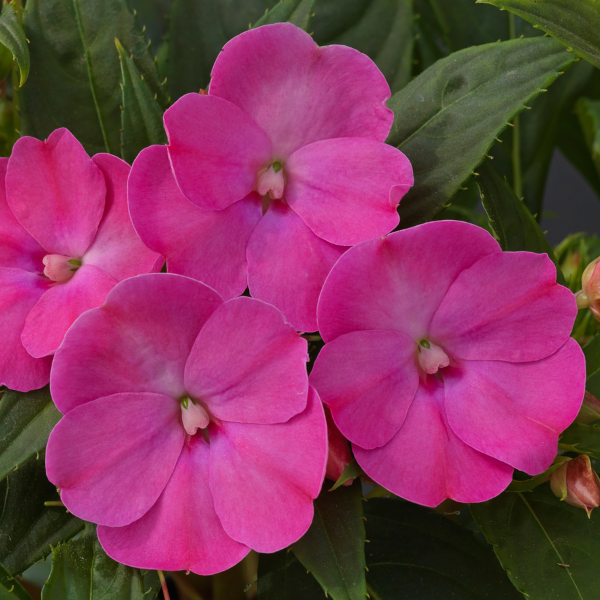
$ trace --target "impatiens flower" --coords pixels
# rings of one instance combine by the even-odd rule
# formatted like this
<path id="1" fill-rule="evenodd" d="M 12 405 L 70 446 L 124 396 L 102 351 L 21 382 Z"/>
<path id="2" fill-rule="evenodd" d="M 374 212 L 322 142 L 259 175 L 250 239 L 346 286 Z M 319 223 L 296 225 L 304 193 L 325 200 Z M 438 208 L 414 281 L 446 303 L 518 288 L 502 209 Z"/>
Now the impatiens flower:
<path id="1" fill-rule="evenodd" d="M 550 476 L 551 489 L 559 499 L 579 508 L 585 509 L 589 519 L 593 509 L 600 506 L 600 481 L 598 476 L 592 468 L 589 457 L 585 455 L 581 455 L 564 463 Z"/>
<path id="2" fill-rule="evenodd" d="M 260 552 L 274 552 L 298 540 L 310 526 L 313 514 L 312 500 L 319 494 L 327 460 L 326 420 L 318 396 L 308 385 L 306 369 L 307 345 L 276 308 L 254 299 L 242 297 L 225 302 L 214 290 L 190 278 L 171 274 L 151 274 L 128 279 L 110 291 L 104 305 L 81 316 L 67 334 L 52 366 L 51 391 L 56 405 L 65 416 L 54 429 L 48 443 L 46 461 L 48 479 L 61 489 L 61 500 L 74 515 L 98 524 L 98 537 L 106 552 L 118 562 L 145 569 L 188 570 L 205 575 L 225 570 L 243 558 L 252 548 Z"/>
<path id="3" fill-rule="evenodd" d="M 402 152 L 384 143 L 394 118 L 386 103 L 391 91 L 383 75 L 368 57 L 347 46 L 318 47 L 308 34 L 288 22 L 251 29 L 228 42 L 214 64 L 208 95 L 188 94 L 176 102 L 163 116 L 170 145 L 148 147 L 136 158 L 129 183 L 130 209 L 135 228 L 147 245 L 167 258 L 167 270 L 202 280 L 228 299 L 242 293 L 248 284 L 251 295 L 277 306 L 299 331 L 316 331 L 316 305 L 322 285 L 331 268 L 347 247 L 391 231 L 399 223 L 397 204 L 413 183 L 412 167 Z"/>
<path id="4" fill-rule="evenodd" d="M 0 311 L 3 338 L 0 348 L 0 383 L 20 392 L 42 387 L 49 382 L 51 356 L 60 345 L 67 330 L 80 314 L 101 304 L 110 290 L 122 279 L 159 268 L 164 260 L 144 246 L 134 230 L 129 217 L 126 193 L 130 167 L 116 156 L 99 153 L 91 159 L 77 140 L 65 129 L 57 129 L 44 143 L 32 137 L 22 137 L 15 144 L 10 159 L 0 158 L 0 285 L 2 292 Z"/>
<path id="5" fill-rule="evenodd" d="M 367 475 L 393 493 L 420 504 L 435 506 L 448 497 L 461 502 L 479 502 L 497 495 L 508 485 L 514 468 L 533 475 L 546 471 L 557 453 L 557 437 L 576 417 L 584 394 L 585 370 L 583 354 L 577 343 L 569 337 L 577 310 L 573 293 L 556 283 L 556 268 L 547 256 L 525 252 L 502 252 L 497 242 L 485 230 L 463 222 L 443 221 L 429 223 L 363 243 L 348 251 L 335 266 L 325 284 L 318 305 L 319 328 L 326 343 L 315 363 L 309 379 L 330 411 L 338 428 L 353 444 L 354 456 Z"/>

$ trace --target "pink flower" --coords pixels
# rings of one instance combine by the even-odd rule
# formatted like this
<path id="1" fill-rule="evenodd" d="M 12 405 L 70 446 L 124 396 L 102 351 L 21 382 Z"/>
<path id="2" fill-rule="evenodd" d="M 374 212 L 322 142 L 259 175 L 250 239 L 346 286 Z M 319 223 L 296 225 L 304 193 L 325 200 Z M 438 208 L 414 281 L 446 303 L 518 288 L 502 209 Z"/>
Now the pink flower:
<path id="1" fill-rule="evenodd" d="M 513 467 L 532 475 L 546 471 L 556 455 L 558 435 L 576 418 L 584 393 L 585 371 L 583 353 L 570 334 L 577 310 L 573 293 L 556 283 L 556 269 L 547 256 L 525 252 L 502 252 L 496 241 L 483 229 L 461 222 L 432 222 L 363 243 L 345 253 L 329 275 L 318 303 L 319 328 L 326 343 L 315 363 L 310 379 L 343 435 L 352 442 L 355 458 L 368 476 L 392 492 L 421 505 L 436 506 L 447 497 L 462 502 L 480 502 L 499 494 L 510 483 Z"/>
<path id="2" fill-rule="evenodd" d="M 299 331 L 316 331 L 316 302 L 326 276 L 348 246 L 389 232 L 399 223 L 397 204 L 414 182 L 409 159 L 385 142 L 394 117 L 385 104 L 391 93 L 382 74 L 368 57 L 344 45 L 319 48 L 308 34 L 287 22 L 249 30 L 226 43 L 214 66 L 208 95 L 189 94 L 181 98 L 165 114 L 164 120 L 170 145 L 146 148 L 135 161 L 129 183 L 129 202 L 134 226 L 146 244 L 166 257 L 169 271 L 193 277 L 212 286 L 227 299 L 242 293 L 248 284 L 251 294 L 278 307 Z"/>
<path id="3" fill-rule="evenodd" d="M 0 286 L 2 290 L 0 301 L 3 340 L 0 349 L 0 383 L 20 392 L 42 387 L 49 382 L 51 356 L 60 345 L 67 330 L 77 317 L 87 310 L 99 306 L 118 281 L 160 267 L 163 259 L 143 245 L 133 228 L 128 214 L 126 190 L 129 167 L 124 161 L 107 154 L 99 154 L 90 159 L 79 142 L 64 128 L 53 132 L 45 143 L 30 137 L 23 137 L 16 142 L 10 159 L 0 158 Z"/>
<path id="4" fill-rule="evenodd" d="M 98 536 L 106 552 L 117 561 L 140 568 L 191 571 L 208 575 L 225 569 L 240 561 L 252 548 L 261 552 L 275 552 L 300 538 L 312 523 L 313 501 L 321 489 L 327 458 L 327 432 L 323 409 L 316 393 L 309 388 L 306 370 L 307 345 L 275 308 L 252 298 L 237 298 L 224 302 L 216 292 L 195 280 L 172 274 L 151 274 L 125 280 L 110 292 L 104 305 L 81 316 L 69 331 L 54 360 L 51 382 L 53 399 L 64 417 L 50 435 L 46 460 L 48 478 L 61 489 L 61 499 L 73 514 L 98 524 Z"/>

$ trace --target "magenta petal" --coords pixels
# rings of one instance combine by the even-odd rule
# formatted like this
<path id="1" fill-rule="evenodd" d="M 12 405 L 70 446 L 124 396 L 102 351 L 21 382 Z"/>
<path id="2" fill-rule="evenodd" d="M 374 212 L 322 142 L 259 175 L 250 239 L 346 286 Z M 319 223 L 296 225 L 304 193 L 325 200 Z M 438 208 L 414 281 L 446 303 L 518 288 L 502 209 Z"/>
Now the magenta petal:
<path id="1" fill-rule="evenodd" d="M 405 155 L 395 148 L 374 140 L 359 138 L 339 138 L 320 141 L 301 148 L 291 155 L 285 165 L 286 184 L 285 197 L 290 206 L 319 237 L 337 245 L 352 245 L 388 233 L 398 225 L 399 217 L 397 210 L 398 203 L 414 182 L 411 165 Z"/>
<path id="2" fill-rule="evenodd" d="M 165 112 L 164 121 L 169 140 L 168 151 L 177 183 L 187 199 L 201 207 L 209 209 L 222 209 L 248 195 L 256 185 L 259 171 L 269 166 L 272 161 L 271 145 L 266 135 L 254 121 L 235 105 L 220 98 L 192 93 L 184 96 Z"/>
<path id="3" fill-rule="evenodd" d="M 186 442 L 171 477 L 160 498 L 144 516 L 127 526 L 118 528 L 99 526 L 98 537 L 106 553 L 119 562 L 142 569 L 156 569 L 172 571 L 188 570 L 201 575 L 209 575 L 226 570 L 237 563 L 248 554 L 251 549 L 235 541 L 225 533 L 216 514 L 208 483 L 209 473 L 209 447 L 200 436 Z"/>
<path id="4" fill-rule="evenodd" d="M 334 264 L 345 251 L 346 247 L 336 246 L 319 238 L 309 229 L 298 215 L 282 203 L 272 202 L 266 214 L 257 226 L 250 239 L 247 252 L 248 262 L 248 280 L 251 295 L 279 308 L 298 331 L 316 331 L 318 327 L 316 316 L 317 302 L 324 282 Z"/>
<path id="5" fill-rule="evenodd" d="M 459 275 L 448 291 L 433 319 L 430 331 L 432 339 L 440 344 L 449 355 L 467 360 L 500 360 L 514 362 L 523 362 L 541 359 L 551 355 L 562 346 L 570 334 L 577 312 L 576 300 L 572 292 L 556 283 L 556 268 L 547 256 L 528 252 L 506 252 L 484 258 Z"/>
<path id="6" fill-rule="evenodd" d="M 166 258 L 168 271 L 194 278 L 209 285 L 226 299 L 238 296 L 243 293 L 247 285 L 246 248 L 251 234 L 262 215 L 260 196 L 254 193 L 222 210 L 207 210 L 194 205 L 185 198 L 177 186 L 171 170 L 166 147 L 162 146 L 152 146 L 143 150 L 136 159 L 132 168 L 128 186 L 130 214 L 136 229 L 145 244 Z"/>
<path id="7" fill-rule="evenodd" d="M 415 362 L 416 346 L 414 341 L 404 334 L 393 331 L 360 331 L 342 335 L 326 345 L 319 353 L 310 376 L 310 384 L 315 388 L 323 402 L 330 408 L 335 423 L 345 437 L 363 448 L 374 448 L 386 444 L 402 426 L 419 384 L 419 376 Z"/>
<path id="8" fill-rule="evenodd" d="M 448 423 L 444 408 L 444 387 L 433 378 L 429 378 L 429 383 L 420 385 L 402 428 L 387 445 L 369 451 L 353 445 L 355 458 L 368 476 L 394 494 L 416 503 L 433 507 L 439 505 L 445 498 L 451 498 L 459 502 L 479 502 L 487 500 L 501 493 L 510 484 L 513 470 L 510 466 L 478 452 L 460 440 L 453 432 Z"/>
<path id="9" fill-rule="evenodd" d="M 570 339 L 553 355 L 540 361 L 528 363 L 512 363 L 500 361 L 463 361 L 455 368 L 443 370 L 448 421 L 454 432 L 464 441 L 476 449 L 532 475 L 540 473 L 549 467 L 556 455 L 558 435 L 574 420 L 580 408 L 584 392 L 585 378 L 585 363 L 582 351 L 575 340 Z"/>
<path id="10" fill-rule="evenodd" d="M 106 186 L 103 175 L 73 135 L 67 129 L 56 129 L 44 143 L 32 137 L 22 137 L 15 143 L 8 165 L 6 180 L 7 202 L 18 220 L 49 254 L 60 254 L 80 259 L 93 241 L 105 207 Z"/>
<path id="11" fill-rule="evenodd" d="M 37 359 L 32 357 L 24 348 L 21 341 L 21 334 L 28 314 L 48 288 L 47 281 L 38 275 L 18 269 L 0 267 L 0 313 L 2 317 L 2 342 L 0 346 L 0 385 L 5 385 L 11 389 L 24 392 L 43 387 L 48 383 L 50 376 L 51 357 Z"/>
<path id="12" fill-rule="evenodd" d="M 18 268 L 37 273 L 43 272 L 42 260 L 46 253 L 36 240 L 28 233 L 16 219 L 9 207 L 6 198 L 5 180 L 8 158 L 0 158 L 0 267 L 9 267 Z"/>
<path id="13" fill-rule="evenodd" d="M 31 355 L 37 358 L 53 354 L 61 344 L 67 331 L 78 317 L 83 313 L 99 306 L 103 303 L 108 293 L 116 284 L 115 280 L 98 268 L 91 265 L 82 265 L 69 281 L 50 287 L 33 308 L 27 318 L 21 338 L 24 346 Z"/>
<path id="14" fill-rule="evenodd" d="M 179 420 L 180 406 L 176 400 L 159 394 L 118 394 L 97 399 L 70 411 L 53 429 L 47 446 L 46 469 L 49 480 L 61 490 L 61 499 L 70 512 L 85 520 L 109 526 L 124 526 L 141 517 L 153 506 L 170 478 L 182 448 L 185 432 Z"/>
<path id="15" fill-rule="evenodd" d="M 237 298 L 226 302 L 215 311 L 203 326 L 193 347 L 185 368 L 185 388 L 193 398 L 203 401 L 211 413 L 219 419 L 245 423 L 281 423 L 304 410 L 307 402 L 308 384 L 306 365 L 308 360 L 307 344 L 285 320 L 281 312 L 266 303 L 250 298 Z"/>
<path id="16" fill-rule="evenodd" d="M 313 500 L 319 494 L 324 477 L 328 451 L 326 422 L 322 406 L 316 393 L 310 388 L 307 407 L 304 412 L 281 424 L 261 425 L 223 422 L 220 426 L 210 424 L 210 459 L 209 478 L 216 511 L 226 532 L 233 538 L 259 552 L 273 552 L 286 547 L 301 537 L 311 524 L 313 515 Z"/>
<path id="17" fill-rule="evenodd" d="M 358 330 L 380 329 L 402 331 L 417 341 L 427 334 L 431 319 L 452 283 L 461 272 L 486 255 L 501 252 L 499 245 L 488 232 L 471 224 L 455 221 L 437 221 L 393 233 L 382 239 L 369 240 L 349 250 L 336 264 L 324 285 L 318 307 L 319 328 L 324 341 L 330 341 L 340 335 Z"/>
<path id="18" fill-rule="evenodd" d="M 213 68 L 209 94 L 222 97 L 237 105 L 255 120 L 268 135 L 278 158 L 285 159 L 301 146 L 323 139 L 343 137 L 365 137 L 383 142 L 387 137 L 394 116 L 385 104 L 390 95 L 390 89 L 381 72 L 367 56 L 349 47 L 337 45 L 319 48 L 307 33 L 287 22 L 253 29 L 237 36 L 227 43 L 217 59 Z"/>
<path id="19" fill-rule="evenodd" d="M 129 213 L 127 201 L 127 185 L 130 169 L 128 164 L 115 156 L 108 154 L 97 154 L 92 159 L 104 174 L 107 190 L 106 205 L 103 217 L 92 245 L 86 252 L 83 259 L 84 264 L 93 264 L 118 281 L 143 273 L 150 272 L 158 257 L 157 254 L 148 249 L 142 242 L 133 227 Z"/>
<path id="20" fill-rule="evenodd" d="M 183 380 L 184 367 L 195 340 L 201 328 L 211 314 L 223 302 L 217 293 L 203 284 L 182 276 L 169 274 L 150 274 L 128 279 L 118 284 L 108 296 L 103 306 L 82 316 L 69 331 L 54 361 L 51 384 L 52 396 L 58 408 L 63 414 L 77 406 L 100 397 L 122 392 L 157 392 L 176 399 L 185 395 Z"/>

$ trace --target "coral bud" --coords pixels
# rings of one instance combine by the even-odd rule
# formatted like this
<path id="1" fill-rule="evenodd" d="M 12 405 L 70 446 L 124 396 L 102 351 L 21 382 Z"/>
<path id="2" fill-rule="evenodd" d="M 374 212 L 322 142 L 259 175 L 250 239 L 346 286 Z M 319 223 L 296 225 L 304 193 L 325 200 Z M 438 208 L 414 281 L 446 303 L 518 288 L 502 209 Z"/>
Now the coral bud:
<path id="1" fill-rule="evenodd" d="M 589 519 L 592 509 L 600 505 L 600 480 L 592 468 L 589 457 L 585 455 L 581 455 L 576 458 L 562 464 L 550 477 L 550 482 L 552 490 L 557 497 L 571 505 L 585 509 Z"/>
<path id="2" fill-rule="evenodd" d="M 596 320 L 600 321 L 600 258 L 591 262 L 584 271 L 582 277 L 582 290 L 576 294 L 577 303 L 578 309 L 589 307 Z"/>
<path id="3" fill-rule="evenodd" d="M 446 354 L 443 349 L 427 340 L 423 339 L 418 343 L 418 363 L 421 368 L 424 371 L 429 374 L 434 374 L 441 368 L 447 367 L 449 364 L 449 358 Z"/>
<path id="4" fill-rule="evenodd" d="M 268 194 L 271 199 L 278 199 L 282 198 L 285 185 L 285 182 L 281 163 L 276 161 L 265 171 L 258 175 L 257 191 L 262 196 Z"/>
<path id="5" fill-rule="evenodd" d="M 199 404 L 197 404 L 192 400 L 186 397 L 181 400 L 182 423 L 187 433 L 191 436 L 195 435 L 198 429 L 203 429 L 207 427 L 210 421 L 210 417 L 204 408 Z"/>
<path id="6" fill-rule="evenodd" d="M 336 482 L 352 459 L 352 457 L 348 443 L 346 439 L 339 430 L 332 419 L 331 413 L 328 407 L 324 406 L 324 410 L 327 422 L 329 451 L 326 469 L 326 478 Z M 343 484 L 344 485 L 352 485 L 352 478 Z"/>
<path id="7" fill-rule="evenodd" d="M 63 255 L 55 254 L 49 254 L 43 257 L 42 261 L 44 265 L 44 275 L 53 281 L 60 283 L 70 280 L 81 264 L 81 261 Z"/>
<path id="8" fill-rule="evenodd" d="M 579 413 L 574 421 L 586 424 L 596 420 L 600 419 L 600 401 L 586 390 L 584 397 Z"/>

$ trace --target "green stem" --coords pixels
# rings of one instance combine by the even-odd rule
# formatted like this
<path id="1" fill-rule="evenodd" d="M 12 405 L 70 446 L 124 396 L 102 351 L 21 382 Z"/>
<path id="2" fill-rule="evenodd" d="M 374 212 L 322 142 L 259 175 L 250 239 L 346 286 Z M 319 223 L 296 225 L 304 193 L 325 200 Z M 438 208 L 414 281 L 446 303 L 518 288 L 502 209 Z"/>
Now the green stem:
<path id="1" fill-rule="evenodd" d="M 521 160 L 520 127 L 520 123 L 519 114 L 513 118 L 512 145 L 512 158 L 513 180 L 513 187 L 516 194 L 519 199 L 522 199 L 523 195 Z M 514 13 L 509 13 L 509 35 L 510 39 L 516 39 L 515 17 Z"/>

